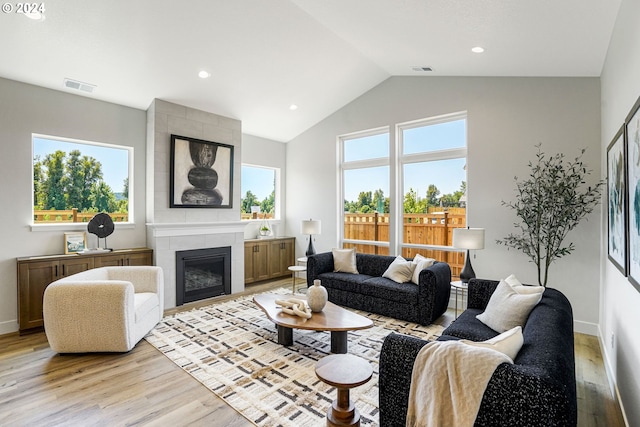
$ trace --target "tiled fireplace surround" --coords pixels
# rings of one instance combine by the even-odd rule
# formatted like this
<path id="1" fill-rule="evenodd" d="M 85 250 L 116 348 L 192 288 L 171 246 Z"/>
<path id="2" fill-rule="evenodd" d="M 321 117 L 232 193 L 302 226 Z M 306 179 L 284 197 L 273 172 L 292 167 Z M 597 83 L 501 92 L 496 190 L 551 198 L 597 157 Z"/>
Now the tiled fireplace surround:
<path id="1" fill-rule="evenodd" d="M 154 263 L 163 268 L 165 281 L 165 308 L 176 307 L 176 251 L 231 246 L 231 293 L 237 293 L 244 290 L 244 231 L 245 225 L 240 218 L 241 125 L 240 121 L 161 100 L 155 98 L 147 111 L 147 159 L 146 193 L 147 245 L 154 250 Z M 234 146 L 233 208 L 229 209 L 191 208 L 169 208 L 170 138 L 171 134 L 218 142 Z"/>

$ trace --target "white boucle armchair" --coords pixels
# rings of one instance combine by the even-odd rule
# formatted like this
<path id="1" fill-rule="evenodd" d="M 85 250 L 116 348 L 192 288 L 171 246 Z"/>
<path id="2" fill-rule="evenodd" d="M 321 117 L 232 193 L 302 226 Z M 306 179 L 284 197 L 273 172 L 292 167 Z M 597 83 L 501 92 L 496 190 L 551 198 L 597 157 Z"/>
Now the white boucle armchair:
<path id="1" fill-rule="evenodd" d="M 112 352 L 128 352 L 163 318 L 164 296 L 164 284 L 162 268 L 153 266 L 121 266 L 96 268 L 72 275 L 53 282 L 45 289 L 43 305 L 45 332 L 51 348 L 58 353 Z"/>

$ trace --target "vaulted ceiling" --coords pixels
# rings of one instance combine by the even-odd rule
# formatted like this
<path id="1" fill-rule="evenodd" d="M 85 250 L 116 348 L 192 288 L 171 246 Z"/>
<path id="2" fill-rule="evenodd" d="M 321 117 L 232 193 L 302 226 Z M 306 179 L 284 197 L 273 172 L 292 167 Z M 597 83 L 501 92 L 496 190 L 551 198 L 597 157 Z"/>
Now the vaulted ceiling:
<path id="1" fill-rule="evenodd" d="M 146 110 L 154 97 L 241 120 L 245 133 L 286 142 L 391 76 L 600 76 L 621 0 L 350 0 L 134 0 L 59 0 L 44 2 L 44 19 L 31 19 L 15 12 L 17 3 L 5 3 L 0 20 L 0 77 L 16 80 Z M 64 87 L 65 77 L 97 86 L 91 94 Z M 486 50 L 480 54 L 470 51 L 476 45 Z M 206 71 L 211 77 L 200 79 L 197 72 Z M 414 67 L 431 67 L 432 71 L 414 71 Z"/>

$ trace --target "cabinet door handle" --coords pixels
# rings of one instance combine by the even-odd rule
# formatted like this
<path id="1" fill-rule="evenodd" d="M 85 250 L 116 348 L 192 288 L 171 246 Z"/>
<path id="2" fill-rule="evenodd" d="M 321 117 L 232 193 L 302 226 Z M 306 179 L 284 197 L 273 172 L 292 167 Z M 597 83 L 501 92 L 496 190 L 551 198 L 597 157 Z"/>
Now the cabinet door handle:
<path id="1" fill-rule="evenodd" d="M 64 277 L 66 275 L 65 270 L 65 264 L 63 264 L 62 267 L 62 276 Z"/>
<path id="2" fill-rule="evenodd" d="M 58 275 L 58 265 L 56 265 L 55 268 L 55 276 L 57 279 Z"/>

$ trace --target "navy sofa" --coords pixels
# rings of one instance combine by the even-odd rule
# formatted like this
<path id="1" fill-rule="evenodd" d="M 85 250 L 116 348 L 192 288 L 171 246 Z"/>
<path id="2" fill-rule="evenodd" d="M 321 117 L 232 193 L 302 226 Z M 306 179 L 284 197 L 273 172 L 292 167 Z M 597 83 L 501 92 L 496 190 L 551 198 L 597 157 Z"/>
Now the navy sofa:
<path id="1" fill-rule="evenodd" d="M 422 270 L 419 276 L 419 284 L 409 283 L 397 283 L 381 276 L 396 257 L 390 256 L 356 253 L 356 266 L 359 274 L 334 272 L 333 257 L 331 251 L 307 257 L 307 276 L 308 286 L 312 285 L 314 279 L 320 279 L 323 286 L 327 289 L 329 301 L 339 305 L 425 325 L 430 324 L 447 310 L 450 294 L 451 271 L 448 263 L 438 262 Z"/>
<path id="2" fill-rule="evenodd" d="M 513 364 L 501 364 L 493 374 L 485 391 L 476 420 L 475 426 L 577 426 L 577 405 L 572 307 L 566 297 L 558 290 L 547 288 L 540 302 L 532 311 L 523 330 L 524 344 Z M 379 385 L 380 427 L 405 426 L 409 391 L 414 360 L 418 352 L 428 342 L 412 337 L 391 333 L 384 341 L 379 360 Z M 471 279 L 468 285 L 468 307 L 443 333 L 439 340 L 462 339 L 482 341 L 499 335 L 474 317 L 483 311 L 499 282 L 495 281 Z"/>

